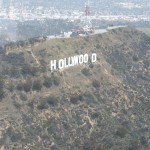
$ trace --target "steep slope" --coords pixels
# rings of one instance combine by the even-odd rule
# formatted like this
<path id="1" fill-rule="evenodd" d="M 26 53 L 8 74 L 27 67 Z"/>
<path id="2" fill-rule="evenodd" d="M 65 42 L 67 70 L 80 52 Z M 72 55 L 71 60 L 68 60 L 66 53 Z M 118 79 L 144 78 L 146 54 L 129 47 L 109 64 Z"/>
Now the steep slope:
<path id="1" fill-rule="evenodd" d="M 138 30 L 143 32 L 149 36 L 150 36 L 150 28 L 137 28 Z"/>
<path id="2" fill-rule="evenodd" d="M 0 89 L 1 94 L 0 119 L 1 130 L 0 131 L 0 144 L 2 149 L 15 150 L 37 150 L 35 149 L 44 150 L 106 150 L 149 150 L 150 144 L 149 133 L 150 135 L 149 116 L 150 112 L 149 108 L 150 104 L 150 38 L 143 33 L 133 28 L 127 27 L 112 30 L 107 33 L 85 37 L 65 39 L 58 39 L 48 40 L 38 43 L 27 44 L 23 47 L 16 46 L 7 48 L 1 52 L 1 66 L 0 70 L 1 74 Z M 87 54 L 91 55 L 91 53 L 97 53 L 97 60 L 94 64 L 90 63 L 82 65 L 73 66 L 62 70 L 50 71 L 50 60 L 66 58 L 76 55 Z"/>

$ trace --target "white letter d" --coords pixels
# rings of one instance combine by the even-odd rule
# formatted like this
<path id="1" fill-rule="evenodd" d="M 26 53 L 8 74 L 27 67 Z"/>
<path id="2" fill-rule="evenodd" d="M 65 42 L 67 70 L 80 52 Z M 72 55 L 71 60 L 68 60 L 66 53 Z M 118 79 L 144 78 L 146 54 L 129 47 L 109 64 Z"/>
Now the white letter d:
<path id="1" fill-rule="evenodd" d="M 98 54 L 94 53 L 93 52 L 91 60 L 92 62 L 93 63 L 97 61 L 97 55 Z"/>

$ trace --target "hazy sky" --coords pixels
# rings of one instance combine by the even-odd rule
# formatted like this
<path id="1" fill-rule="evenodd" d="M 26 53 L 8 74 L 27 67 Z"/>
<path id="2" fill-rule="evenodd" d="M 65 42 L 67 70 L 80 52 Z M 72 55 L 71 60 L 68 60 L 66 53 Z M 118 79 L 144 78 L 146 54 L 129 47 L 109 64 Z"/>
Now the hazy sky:
<path id="1" fill-rule="evenodd" d="M 90 8 L 91 12 L 98 12 L 106 14 L 112 14 L 114 15 L 120 13 L 118 12 L 125 14 L 132 14 L 132 12 L 137 15 L 141 14 L 142 15 L 143 13 L 149 15 L 150 15 L 150 0 L 90 0 Z M 24 10 L 28 8 L 29 9 L 33 8 L 34 7 L 38 7 L 40 6 L 50 9 L 50 7 L 54 7 L 54 8 L 62 11 L 65 10 L 74 10 L 85 11 L 85 8 L 86 0 L 0 0 L 0 4 L 2 8 L 10 8 L 10 6 L 15 6 L 16 8 L 20 8 L 20 4 L 22 3 Z"/>

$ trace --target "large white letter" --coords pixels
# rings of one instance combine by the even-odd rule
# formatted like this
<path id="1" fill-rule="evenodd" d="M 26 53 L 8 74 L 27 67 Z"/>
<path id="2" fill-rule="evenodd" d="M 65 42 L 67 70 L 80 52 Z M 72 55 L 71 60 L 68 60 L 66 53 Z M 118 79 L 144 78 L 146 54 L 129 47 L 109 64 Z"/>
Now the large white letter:
<path id="1" fill-rule="evenodd" d="M 96 62 L 97 61 L 97 57 L 96 53 L 93 53 L 92 56 L 92 60 L 91 58 L 92 63 Z"/>
<path id="2" fill-rule="evenodd" d="M 51 60 L 51 71 L 56 70 L 56 60 Z"/>
<path id="3" fill-rule="evenodd" d="M 84 63 L 87 63 L 88 61 L 88 54 L 85 54 L 84 57 Z"/>
<path id="4" fill-rule="evenodd" d="M 79 61 L 78 63 L 78 56 L 73 56 L 72 58 L 71 56 L 72 66 L 77 65 L 78 65 Z"/>
<path id="5" fill-rule="evenodd" d="M 80 55 L 79 58 L 79 64 L 83 64 L 84 60 L 84 59 L 83 55 Z"/>
<path id="6" fill-rule="evenodd" d="M 69 59 L 64 58 L 64 66 L 65 68 L 69 67 L 68 64 L 67 60 Z"/>
<path id="7" fill-rule="evenodd" d="M 61 59 L 59 61 L 59 69 L 65 68 L 64 67 L 64 61 L 65 60 Z"/>

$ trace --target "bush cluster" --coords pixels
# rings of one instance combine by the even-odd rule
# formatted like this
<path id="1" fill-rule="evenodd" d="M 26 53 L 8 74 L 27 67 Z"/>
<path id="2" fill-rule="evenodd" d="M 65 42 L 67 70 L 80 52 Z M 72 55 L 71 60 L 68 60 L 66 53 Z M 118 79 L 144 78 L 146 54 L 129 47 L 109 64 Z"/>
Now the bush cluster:
<path id="1" fill-rule="evenodd" d="M 93 83 L 93 87 L 98 88 L 100 87 L 100 82 L 97 80 L 93 80 L 92 85 Z"/>
<path id="2" fill-rule="evenodd" d="M 44 80 L 43 84 L 46 88 L 50 88 L 53 84 L 54 85 L 58 86 L 60 84 L 60 80 L 59 77 L 55 76 L 50 76 L 52 77 L 46 77 Z"/>
<path id="3" fill-rule="evenodd" d="M 22 75 L 26 76 L 29 75 L 36 76 L 39 71 L 40 73 L 40 68 L 38 67 L 32 66 L 29 64 L 24 64 L 22 67 L 21 71 Z"/>
<path id="4" fill-rule="evenodd" d="M 85 74 L 83 75 L 87 76 L 91 75 L 90 70 L 87 68 L 85 68 L 81 70 L 82 74 Z"/>
<path id="5" fill-rule="evenodd" d="M 0 78 L 0 102 L 4 97 L 4 80 Z"/>
<path id="6" fill-rule="evenodd" d="M 32 89 L 36 91 L 37 91 L 41 90 L 42 86 L 42 81 L 39 79 L 35 79 L 37 80 L 34 80 Z"/>
<path id="7" fill-rule="evenodd" d="M 21 91 L 24 90 L 25 92 L 29 92 L 31 90 L 32 86 L 32 79 L 28 78 L 29 79 L 25 79 L 27 80 L 23 82 L 20 81 L 17 86 L 16 85 L 17 90 Z"/>

